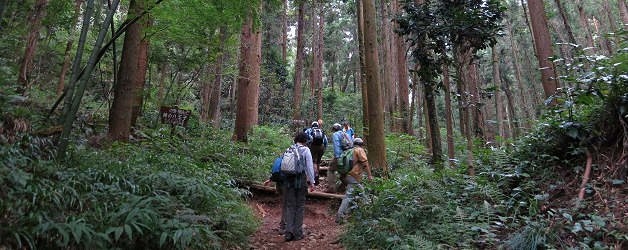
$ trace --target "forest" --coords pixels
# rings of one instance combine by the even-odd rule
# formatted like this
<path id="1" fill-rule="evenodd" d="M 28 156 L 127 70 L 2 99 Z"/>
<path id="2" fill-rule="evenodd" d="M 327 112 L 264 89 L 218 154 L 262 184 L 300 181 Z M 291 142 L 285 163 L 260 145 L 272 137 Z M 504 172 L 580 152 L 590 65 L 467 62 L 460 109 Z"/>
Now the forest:
<path id="1" fill-rule="evenodd" d="M 572 249 L 628 249 L 628 11 L 625 0 L 101 0 L 0 0 L 0 243 L 0 249 Z M 290 241 L 277 233 L 283 202 L 278 188 L 264 186 L 274 163 L 314 121 L 330 139 L 317 172 L 316 188 L 307 195 L 303 223 L 304 239 Z M 364 142 L 371 180 L 364 178 L 358 188 L 346 186 L 345 176 L 337 170 L 336 123 L 350 126 Z M 342 223 L 334 219 L 346 199 L 351 211 Z"/>

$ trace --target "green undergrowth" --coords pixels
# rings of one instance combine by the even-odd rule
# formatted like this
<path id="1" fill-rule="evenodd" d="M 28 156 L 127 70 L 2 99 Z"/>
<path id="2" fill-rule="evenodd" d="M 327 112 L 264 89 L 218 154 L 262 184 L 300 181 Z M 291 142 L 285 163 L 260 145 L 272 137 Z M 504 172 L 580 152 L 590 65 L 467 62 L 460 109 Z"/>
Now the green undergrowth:
<path id="1" fill-rule="evenodd" d="M 497 206 L 504 198 L 494 183 L 475 179 L 454 171 L 435 172 L 426 166 L 422 165 L 393 172 L 390 179 L 380 179 L 373 184 L 366 185 L 363 196 L 356 204 L 346 232 L 342 237 L 344 246 L 350 249 L 374 248 L 379 249 L 424 249 L 485 247 L 495 243 L 495 229 L 499 224 Z"/>
<path id="2" fill-rule="evenodd" d="M 114 144 L 110 148 L 99 150 L 77 144 L 63 163 L 53 161 L 54 149 L 50 140 L 22 134 L 15 143 L 0 145 L 0 187 L 3 191 L 0 195 L 0 246 L 19 249 L 24 248 L 66 248 L 99 249 L 119 248 L 132 249 L 217 249 L 246 247 L 249 237 L 257 228 L 259 222 L 244 201 L 249 192 L 239 187 L 239 182 L 261 181 L 267 177 L 272 160 L 291 143 L 291 138 L 280 131 L 261 127 L 252 132 L 249 144 L 231 142 L 231 133 L 222 131 L 211 132 L 205 137 L 171 137 L 161 135 L 159 130 L 145 131 L 150 140 L 138 141 L 127 144 Z"/>

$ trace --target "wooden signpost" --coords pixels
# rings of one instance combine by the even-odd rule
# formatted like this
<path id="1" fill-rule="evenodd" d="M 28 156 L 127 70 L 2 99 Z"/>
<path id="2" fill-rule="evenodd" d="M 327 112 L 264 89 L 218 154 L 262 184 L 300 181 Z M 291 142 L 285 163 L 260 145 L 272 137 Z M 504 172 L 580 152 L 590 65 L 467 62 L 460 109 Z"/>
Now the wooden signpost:
<path id="1" fill-rule="evenodd" d="M 191 110 L 184 110 L 177 107 L 171 107 L 161 106 L 160 111 L 161 122 L 165 124 L 171 124 L 172 126 L 171 135 L 174 135 L 176 126 L 181 126 L 185 127 L 186 126 L 191 114 Z"/>

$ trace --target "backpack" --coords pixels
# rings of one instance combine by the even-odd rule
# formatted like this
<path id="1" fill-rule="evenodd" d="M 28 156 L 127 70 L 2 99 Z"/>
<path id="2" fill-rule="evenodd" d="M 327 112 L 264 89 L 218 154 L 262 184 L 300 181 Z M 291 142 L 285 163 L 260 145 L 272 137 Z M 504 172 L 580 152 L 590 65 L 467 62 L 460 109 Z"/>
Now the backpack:
<path id="1" fill-rule="evenodd" d="M 276 182 L 280 182 L 284 180 L 284 175 L 280 172 L 281 168 L 281 164 L 283 157 L 278 157 L 273 164 L 272 169 L 270 180 Z"/>
<path id="2" fill-rule="evenodd" d="M 298 175 L 304 173 L 304 159 L 300 156 L 299 151 L 300 145 L 296 144 L 293 145 L 284 152 L 280 166 L 280 173 L 286 175 Z"/>
<path id="3" fill-rule="evenodd" d="M 341 143 L 343 151 L 353 147 L 353 140 L 350 135 L 345 132 L 342 132 L 341 139 L 342 139 Z"/>
<path id="4" fill-rule="evenodd" d="M 350 149 L 343 152 L 338 160 L 337 166 L 337 170 L 340 174 L 345 175 L 352 170 L 353 166 L 354 166 L 353 161 L 354 161 L 353 156 L 354 147 Z"/>
<path id="5" fill-rule="evenodd" d="M 319 145 L 323 144 L 324 140 L 324 135 L 323 131 L 319 128 L 313 128 L 311 131 L 312 141 L 311 145 Z"/>

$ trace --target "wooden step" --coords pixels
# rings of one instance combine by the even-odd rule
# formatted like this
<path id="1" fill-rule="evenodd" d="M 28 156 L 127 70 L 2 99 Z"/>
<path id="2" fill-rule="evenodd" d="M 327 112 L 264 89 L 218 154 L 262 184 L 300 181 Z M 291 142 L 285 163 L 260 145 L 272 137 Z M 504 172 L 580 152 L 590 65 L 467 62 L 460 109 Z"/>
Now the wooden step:
<path id="1" fill-rule="evenodd" d="M 343 199 L 345 195 L 327 193 L 315 191 L 316 192 L 308 192 L 307 196 L 312 197 L 322 198 L 335 199 Z M 266 186 L 259 184 L 249 184 L 248 186 L 252 189 L 258 190 L 259 191 L 272 192 L 276 192 L 276 191 L 275 187 L 271 186 Z"/>

